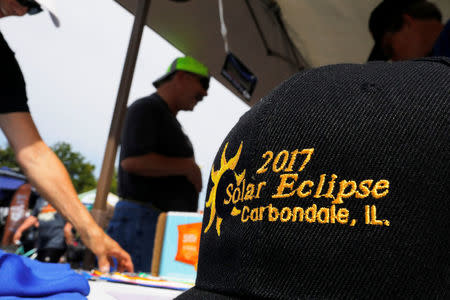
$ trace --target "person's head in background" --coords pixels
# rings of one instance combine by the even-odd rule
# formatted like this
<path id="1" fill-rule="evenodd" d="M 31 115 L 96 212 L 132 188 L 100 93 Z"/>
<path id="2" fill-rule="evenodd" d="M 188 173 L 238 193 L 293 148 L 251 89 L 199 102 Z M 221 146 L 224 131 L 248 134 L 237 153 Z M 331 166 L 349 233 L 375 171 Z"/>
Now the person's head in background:
<path id="1" fill-rule="evenodd" d="M 0 18 L 10 16 L 22 16 L 26 14 L 31 8 L 32 7 L 39 7 L 39 4 L 34 1 L 24 0 L 0 0 Z"/>
<path id="2" fill-rule="evenodd" d="M 173 61 L 164 75 L 152 83 L 157 90 L 157 93 L 167 102 L 172 112 L 176 115 L 178 111 L 183 110 L 188 111 L 192 111 L 198 102 L 199 102 L 207 95 L 210 79 L 208 68 L 200 62 L 192 57 L 187 56 L 177 58 Z"/>
<path id="3" fill-rule="evenodd" d="M 434 4 L 424 0 L 385 0 L 378 5 L 372 12 L 369 21 L 369 29 L 375 42 L 375 45 L 369 57 L 369 61 L 374 60 L 392 60 L 394 61 L 411 59 L 428 56 L 432 50 L 434 44 L 443 29 L 442 18 L 441 12 Z"/>
<path id="4" fill-rule="evenodd" d="M 55 15 L 55 11 L 57 0 L 0 0 L 0 18 L 11 16 L 22 16 L 28 13 L 28 15 L 36 15 L 44 10 L 48 11 L 49 14 L 53 23 L 56 27 L 60 26 L 59 18 Z"/>

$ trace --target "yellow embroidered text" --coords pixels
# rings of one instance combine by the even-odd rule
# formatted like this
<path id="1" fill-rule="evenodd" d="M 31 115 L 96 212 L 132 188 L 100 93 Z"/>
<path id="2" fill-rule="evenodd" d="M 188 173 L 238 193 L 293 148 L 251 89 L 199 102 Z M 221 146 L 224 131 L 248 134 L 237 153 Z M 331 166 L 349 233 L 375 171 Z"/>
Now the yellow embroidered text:
<path id="1" fill-rule="evenodd" d="M 337 176 L 336 174 L 332 174 L 328 182 L 326 182 L 327 174 L 322 174 L 317 185 L 311 180 L 305 180 L 298 183 L 299 173 L 280 174 L 280 181 L 276 189 L 276 193 L 272 195 L 272 198 L 288 198 L 294 196 L 301 198 L 305 198 L 311 195 L 315 198 L 328 198 L 333 199 L 332 204 L 340 204 L 344 203 L 343 199 L 349 198 L 353 196 L 356 198 L 361 199 L 368 197 L 370 195 L 374 198 L 378 199 L 386 196 L 389 192 L 389 181 L 383 179 L 378 181 L 373 184 L 374 180 L 370 179 L 361 181 L 359 183 L 353 180 L 343 180 L 336 182 Z M 327 183 L 327 187 L 325 192 L 324 186 Z"/>
<path id="2" fill-rule="evenodd" d="M 242 222 L 245 223 L 249 221 L 254 222 L 264 221 L 265 220 L 271 222 L 302 222 L 326 224 L 331 223 L 331 224 L 338 223 L 343 225 L 349 223 L 349 210 L 345 208 L 337 208 L 335 204 L 330 207 L 318 207 L 314 204 L 307 208 L 299 207 L 292 207 L 294 208 L 286 207 L 280 208 L 274 207 L 271 203 L 267 206 L 263 206 L 252 208 L 245 206 L 243 208 L 240 212 Z M 352 227 L 357 220 L 352 220 Z"/>

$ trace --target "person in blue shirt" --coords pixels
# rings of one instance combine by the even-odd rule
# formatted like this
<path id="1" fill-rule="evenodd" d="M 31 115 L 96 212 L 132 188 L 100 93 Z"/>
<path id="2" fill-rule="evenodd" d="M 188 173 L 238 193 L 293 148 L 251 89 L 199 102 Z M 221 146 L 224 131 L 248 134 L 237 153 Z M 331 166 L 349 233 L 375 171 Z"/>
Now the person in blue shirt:
<path id="1" fill-rule="evenodd" d="M 442 21 L 442 15 L 440 11 L 434 4 L 424 0 L 383 0 L 372 12 L 369 21 L 369 29 L 375 42 L 374 47 L 370 55 L 368 60 L 390 60 L 395 61 L 412 59 L 429 56 L 443 56 L 450 57 L 450 19 L 444 24 Z"/>

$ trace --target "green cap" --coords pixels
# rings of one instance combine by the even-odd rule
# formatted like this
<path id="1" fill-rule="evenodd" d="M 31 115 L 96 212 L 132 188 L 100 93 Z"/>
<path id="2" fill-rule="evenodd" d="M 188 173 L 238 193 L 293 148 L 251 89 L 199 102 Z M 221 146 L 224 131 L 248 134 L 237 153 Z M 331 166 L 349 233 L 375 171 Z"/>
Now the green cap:
<path id="1" fill-rule="evenodd" d="M 207 91 L 209 84 L 209 79 L 210 77 L 208 69 L 205 65 L 200 62 L 192 57 L 188 56 L 184 57 L 180 57 L 175 59 L 171 64 L 164 75 L 152 83 L 157 88 L 163 82 L 168 79 L 171 75 L 177 71 L 184 71 L 192 73 L 208 79 L 201 83 Z M 206 83 L 208 84 L 203 84 Z"/>

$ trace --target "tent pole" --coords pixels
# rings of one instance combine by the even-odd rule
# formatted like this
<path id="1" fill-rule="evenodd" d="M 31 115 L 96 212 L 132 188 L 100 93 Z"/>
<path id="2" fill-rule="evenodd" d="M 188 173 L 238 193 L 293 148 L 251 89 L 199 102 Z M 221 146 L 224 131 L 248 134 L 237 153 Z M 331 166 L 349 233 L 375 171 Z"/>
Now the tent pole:
<path id="1" fill-rule="evenodd" d="M 100 226 L 107 226 L 102 221 L 100 216 L 97 216 L 96 211 L 105 211 L 107 197 L 111 184 L 118 144 L 120 140 L 120 136 L 126 112 L 128 99 L 133 76 L 140 44 L 143 30 L 149 10 L 151 0 L 137 0 L 137 4 L 134 22 L 125 61 L 115 107 L 111 123 L 110 130 L 104 155 L 100 176 L 98 181 L 97 192 L 92 213 L 95 219 Z"/>
<path id="2" fill-rule="evenodd" d="M 91 213 L 94 219 L 100 227 L 105 228 L 108 222 L 106 206 L 107 197 L 111 184 L 112 177 L 114 169 L 114 164 L 121 131 L 126 112 L 128 99 L 133 76 L 142 35 L 149 9 L 151 0 L 137 0 L 137 4 L 134 22 L 124 65 L 122 75 L 110 128 L 100 175 L 98 182 L 96 197 Z M 91 251 L 86 251 L 84 256 L 82 269 L 91 270 L 95 265 L 95 257 Z"/>

